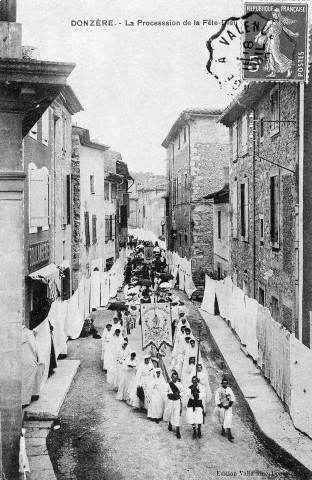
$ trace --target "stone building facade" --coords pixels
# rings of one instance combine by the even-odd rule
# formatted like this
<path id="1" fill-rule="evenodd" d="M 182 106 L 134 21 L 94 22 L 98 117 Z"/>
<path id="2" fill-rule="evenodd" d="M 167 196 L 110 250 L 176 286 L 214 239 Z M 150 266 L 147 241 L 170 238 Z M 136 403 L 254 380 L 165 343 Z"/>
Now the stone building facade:
<path id="1" fill-rule="evenodd" d="M 72 216 L 71 187 L 71 135 L 72 115 L 83 109 L 72 89 L 68 85 L 44 113 L 37 123 L 33 125 L 23 143 L 24 160 L 27 177 L 25 184 L 25 274 L 25 323 L 28 328 L 34 328 L 46 318 L 50 306 L 48 286 L 46 280 L 50 276 L 55 278 L 62 299 L 70 298 L 72 281 L 71 264 Z M 62 269 L 61 277 L 58 267 Z M 43 277 L 43 282 L 37 279 Z"/>
<path id="2" fill-rule="evenodd" d="M 299 141 L 299 88 L 292 83 L 253 83 L 243 91 L 221 115 L 220 122 L 230 128 L 231 148 L 230 174 L 231 250 L 231 273 L 233 282 L 241 288 L 245 293 L 270 309 L 272 316 L 289 330 L 299 336 L 298 243 L 298 175 Z"/>
<path id="3" fill-rule="evenodd" d="M 192 273 L 195 284 L 204 285 L 205 274 L 214 272 L 213 219 L 213 201 L 204 199 L 207 194 L 215 192 L 223 186 L 223 166 L 228 165 L 229 149 L 228 132 L 222 125 L 215 123 L 221 112 L 208 110 L 193 109 L 183 111 L 172 127 L 162 145 L 167 150 L 167 223 L 166 227 L 167 237 L 167 249 L 175 251 L 181 256 L 192 260 Z"/>
<path id="4" fill-rule="evenodd" d="M 127 166 L 122 160 L 120 153 L 111 151 L 108 146 L 92 141 L 88 130 L 75 126 L 72 130 L 72 168 L 73 190 L 73 240 L 72 244 L 73 258 L 73 287 L 77 288 L 81 276 L 89 277 L 93 269 L 98 267 L 99 271 L 108 271 L 118 257 L 120 249 L 126 245 L 128 233 L 127 224 L 129 211 L 128 202 L 128 182 L 131 178 L 129 174 Z"/>

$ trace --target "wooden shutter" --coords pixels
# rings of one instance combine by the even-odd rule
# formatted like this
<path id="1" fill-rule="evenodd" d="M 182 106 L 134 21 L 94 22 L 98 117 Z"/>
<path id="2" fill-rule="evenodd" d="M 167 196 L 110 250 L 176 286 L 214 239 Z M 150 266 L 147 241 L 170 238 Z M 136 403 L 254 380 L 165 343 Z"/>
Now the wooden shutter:
<path id="1" fill-rule="evenodd" d="M 66 184 L 67 182 L 66 189 L 66 194 L 67 212 L 67 224 L 70 224 L 71 222 L 71 175 L 66 175 Z"/>
<path id="2" fill-rule="evenodd" d="M 232 149 L 233 161 L 234 163 L 237 159 L 237 125 L 236 121 L 233 125 L 232 130 Z"/>
<path id="3" fill-rule="evenodd" d="M 95 244 L 97 243 L 97 229 L 96 227 L 97 219 L 96 215 L 92 215 L 92 243 Z"/>
<path id="4" fill-rule="evenodd" d="M 49 138 L 49 109 L 45 111 L 42 117 L 42 143 L 47 146 L 48 146 Z"/>
<path id="5" fill-rule="evenodd" d="M 30 205 L 30 210 L 29 214 L 30 220 L 30 227 L 42 227 L 48 225 L 49 221 L 48 219 L 49 215 L 49 188 L 48 175 L 45 169 L 34 169 L 30 171 L 30 183 L 29 187 Z"/>
<path id="6" fill-rule="evenodd" d="M 84 214 L 85 228 L 85 243 L 88 248 L 90 245 L 90 235 L 89 218 L 89 212 L 85 212 Z"/>
<path id="7" fill-rule="evenodd" d="M 65 225 L 67 224 L 67 181 L 67 175 L 63 175 L 62 180 L 62 224 Z"/>
<path id="8" fill-rule="evenodd" d="M 233 186 L 232 200 L 233 208 L 233 215 L 232 219 L 233 227 L 233 237 L 236 238 L 237 238 L 237 210 L 238 206 L 237 197 L 237 181 L 234 181 Z"/>

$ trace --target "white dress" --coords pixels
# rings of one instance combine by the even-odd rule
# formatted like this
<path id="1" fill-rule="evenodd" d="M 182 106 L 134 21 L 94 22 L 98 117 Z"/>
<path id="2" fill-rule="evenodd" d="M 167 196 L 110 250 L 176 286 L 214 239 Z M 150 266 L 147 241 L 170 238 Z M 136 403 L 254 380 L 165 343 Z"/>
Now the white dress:
<path id="1" fill-rule="evenodd" d="M 112 336 L 112 332 L 106 329 L 103 331 L 102 338 L 102 344 L 101 355 L 101 359 L 103 362 L 103 370 L 107 369 L 106 368 L 106 365 L 105 360 L 107 360 L 106 357 L 106 353 L 108 346 L 110 340 Z"/>
<path id="2" fill-rule="evenodd" d="M 117 336 L 114 334 L 111 339 L 108 345 L 107 350 L 106 362 L 107 374 L 107 381 L 110 385 L 114 385 L 115 378 L 117 371 L 117 363 L 118 353 L 120 350 L 124 340 L 122 335 Z"/>

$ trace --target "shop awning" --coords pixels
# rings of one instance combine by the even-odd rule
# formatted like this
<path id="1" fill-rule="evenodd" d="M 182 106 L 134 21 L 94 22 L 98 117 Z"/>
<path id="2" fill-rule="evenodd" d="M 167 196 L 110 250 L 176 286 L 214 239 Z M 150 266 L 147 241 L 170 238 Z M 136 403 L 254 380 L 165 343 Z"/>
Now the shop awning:
<path id="1" fill-rule="evenodd" d="M 28 276 L 34 280 L 44 281 L 46 283 L 51 280 L 55 279 L 59 276 L 59 272 L 60 273 L 58 268 L 54 263 L 50 263 L 50 264 L 28 275 Z"/>

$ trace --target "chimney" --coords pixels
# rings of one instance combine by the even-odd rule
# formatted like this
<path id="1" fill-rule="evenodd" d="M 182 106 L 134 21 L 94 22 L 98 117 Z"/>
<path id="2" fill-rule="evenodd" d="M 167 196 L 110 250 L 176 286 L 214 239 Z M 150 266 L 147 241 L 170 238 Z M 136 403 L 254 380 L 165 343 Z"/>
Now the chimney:
<path id="1" fill-rule="evenodd" d="M 1 0 L 0 3 L 0 59 L 15 58 L 22 58 L 22 25 L 16 22 L 16 0 Z"/>

